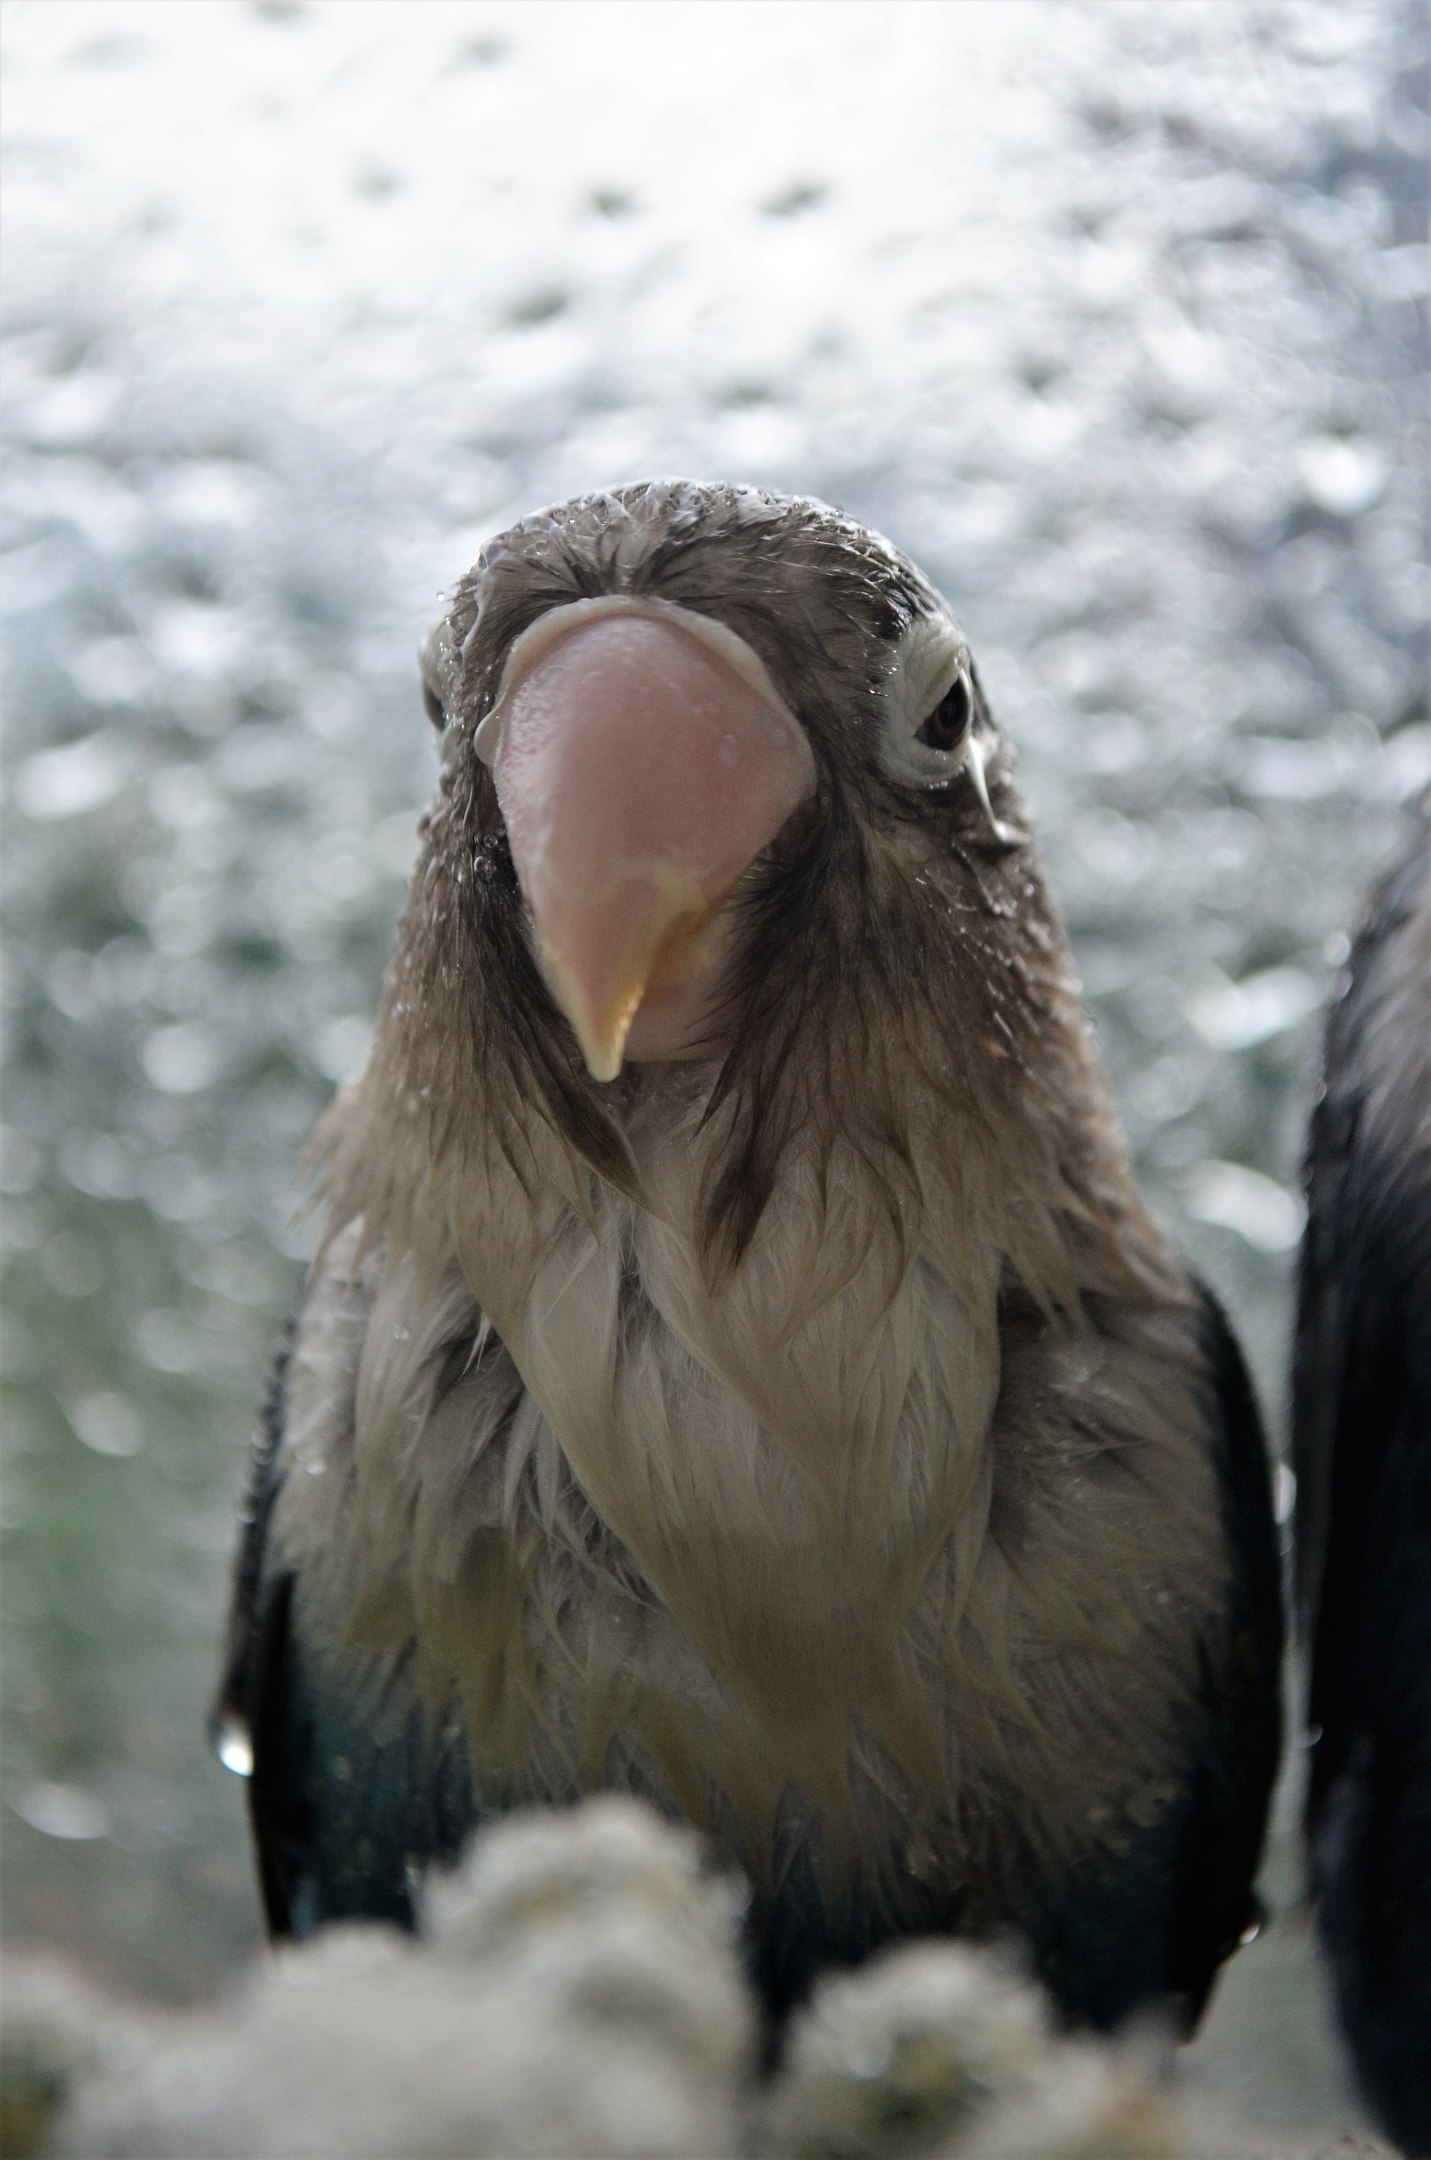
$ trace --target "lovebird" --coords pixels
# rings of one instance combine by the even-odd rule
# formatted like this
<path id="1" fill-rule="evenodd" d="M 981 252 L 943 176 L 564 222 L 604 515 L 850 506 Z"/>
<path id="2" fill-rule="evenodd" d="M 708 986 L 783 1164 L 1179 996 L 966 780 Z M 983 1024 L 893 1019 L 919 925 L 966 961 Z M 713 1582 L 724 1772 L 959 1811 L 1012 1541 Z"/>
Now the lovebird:
<path id="1" fill-rule="evenodd" d="M 1416 811 L 1409 844 L 1370 897 L 1327 1020 L 1321 1089 L 1310 1122 L 1307 1168 L 1308 1217 L 1301 1255 L 1293 1379 L 1293 1458 L 1297 1479 L 1296 1551 L 1300 1614 L 1309 1657 L 1307 1826 L 1314 1900 L 1357 2081 L 1382 2126 L 1408 2154 L 1431 2155 L 1431 793 Z"/>
<path id="2" fill-rule="evenodd" d="M 1280 1569 L 1263 1432 L 1232 1332 L 1140 1203 L 1002 735 L 954 614 L 924 575 L 886 540 L 830 507 L 757 487 L 660 479 L 587 495 L 527 517 L 487 545 L 422 649 L 423 693 L 442 759 L 367 1065 L 320 1127 L 322 1240 L 263 1415 L 240 1547 L 218 1727 L 224 1758 L 246 1770 L 263 1897 L 276 1934 L 361 1915 L 410 1925 L 422 1876 L 503 1811 L 622 1789 L 693 1825 L 747 1886 L 749 1965 L 776 2026 L 819 1973 L 912 1933 L 1015 1940 L 1070 2020 L 1103 2029 L 1148 2006 L 1189 2028 L 1256 1910 L 1252 1887 L 1279 1750 Z"/>

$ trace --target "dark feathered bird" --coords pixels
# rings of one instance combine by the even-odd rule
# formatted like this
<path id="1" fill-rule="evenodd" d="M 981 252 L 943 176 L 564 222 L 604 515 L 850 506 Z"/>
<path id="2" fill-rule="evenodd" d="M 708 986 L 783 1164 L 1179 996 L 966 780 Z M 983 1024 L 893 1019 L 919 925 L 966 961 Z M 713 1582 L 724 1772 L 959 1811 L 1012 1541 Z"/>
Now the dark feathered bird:
<path id="1" fill-rule="evenodd" d="M 1328 1023 L 1323 1090 L 1312 1117 L 1294 1385 L 1294 1459 L 1298 1480 L 1297 1557 L 1301 1608 L 1312 1656 L 1308 1717 L 1314 1734 L 1307 1819 L 1323 1936 L 1333 1961 L 1341 2016 L 1364 2092 L 1393 2137 L 1416 2155 L 1431 2154 L 1431 799 L 1427 799 L 1410 852 L 1374 894 Z"/>
<path id="2" fill-rule="evenodd" d="M 967 645 L 939 594 L 885 541 L 822 505 L 746 488 L 664 482 L 586 497 L 527 519 L 488 546 L 425 649 L 427 697 L 444 758 L 368 1068 L 325 1125 L 327 1233 L 273 1390 L 240 1564 L 224 1710 L 230 1756 L 251 1750 L 253 1816 L 271 1925 L 282 1932 L 348 1913 L 407 1916 L 415 1877 L 479 1821 L 520 1803 L 625 1787 L 696 1823 L 752 1883 L 751 1954 L 777 2012 L 817 1968 L 911 1931 L 1021 1932 L 1068 2013 L 1104 2025 L 1162 1998 L 1192 2017 L 1245 1922 L 1278 1745 L 1279 1602 L 1263 1443 L 1239 1356 L 1221 1315 L 1154 1230 L 1133 1189 L 1060 930 Z"/>

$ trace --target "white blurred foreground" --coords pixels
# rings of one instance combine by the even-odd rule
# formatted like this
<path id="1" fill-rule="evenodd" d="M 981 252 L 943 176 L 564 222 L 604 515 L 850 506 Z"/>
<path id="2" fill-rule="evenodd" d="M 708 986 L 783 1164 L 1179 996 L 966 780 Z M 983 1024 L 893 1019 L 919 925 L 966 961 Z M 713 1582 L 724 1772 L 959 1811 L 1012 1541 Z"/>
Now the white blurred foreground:
<path id="1" fill-rule="evenodd" d="M 1195 2124 L 1179 2101 L 1170 2053 L 1151 2031 L 1117 2049 L 1056 2037 L 1041 1996 L 1000 1952 L 926 1941 L 884 1955 L 856 1974 L 832 1975 L 793 2025 L 779 2073 L 760 2078 L 758 2016 L 739 1961 L 740 1891 L 704 1870 L 697 1841 L 626 1800 L 602 1799 L 573 1812 L 517 1815 L 477 1840 L 459 1872 L 429 1889 L 421 1944 L 381 1927 L 341 1927 L 268 1959 L 218 2008 L 180 2016 L 115 2005 L 44 1960 L 11 1965 L 0 2067 L 0 2152 L 125 2160 L 528 2160 L 528 2156 L 782 2156 L 791 2160 L 1193 2160 L 1274 2160 L 1322 2148 L 1270 2142 L 1199 2105 Z"/>

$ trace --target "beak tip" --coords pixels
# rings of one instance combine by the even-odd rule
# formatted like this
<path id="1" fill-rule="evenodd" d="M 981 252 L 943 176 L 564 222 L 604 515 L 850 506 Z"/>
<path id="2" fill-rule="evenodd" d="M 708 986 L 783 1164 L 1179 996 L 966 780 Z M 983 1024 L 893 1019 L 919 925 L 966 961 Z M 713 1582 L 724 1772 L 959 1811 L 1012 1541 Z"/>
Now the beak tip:
<path id="1" fill-rule="evenodd" d="M 609 1083 L 619 1076 L 624 1060 L 620 1050 L 611 1051 L 605 1048 L 583 1044 L 583 1053 L 588 1070 L 592 1078 L 600 1083 Z"/>
<path id="2" fill-rule="evenodd" d="M 644 978 L 619 1001 L 606 1010 L 594 1010 L 579 976 L 565 965 L 548 948 L 543 954 L 545 972 L 557 1003 L 571 1026 L 590 1076 L 599 1083 L 613 1082 L 623 1069 L 626 1040 L 645 986 Z"/>

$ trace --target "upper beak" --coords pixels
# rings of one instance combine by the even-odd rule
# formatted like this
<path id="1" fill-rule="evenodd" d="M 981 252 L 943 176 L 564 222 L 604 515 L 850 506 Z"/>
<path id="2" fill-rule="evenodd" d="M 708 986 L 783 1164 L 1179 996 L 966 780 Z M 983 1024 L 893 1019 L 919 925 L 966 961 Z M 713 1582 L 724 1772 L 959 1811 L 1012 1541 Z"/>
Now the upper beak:
<path id="1" fill-rule="evenodd" d="M 665 603 L 614 598 L 575 603 L 544 615 L 512 649 L 494 709 L 479 731 L 477 748 L 494 766 L 498 799 L 544 974 L 598 1081 L 617 1076 L 643 999 L 676 1015 L 685 1042 L 717 985 L 719 946 L 713 922 L 722 901 L 815 785 L 815 766 L 807 737 L 750 647 L 720 624 Z"/>

